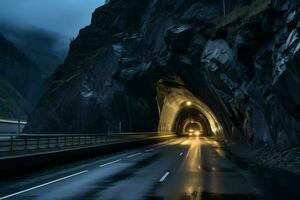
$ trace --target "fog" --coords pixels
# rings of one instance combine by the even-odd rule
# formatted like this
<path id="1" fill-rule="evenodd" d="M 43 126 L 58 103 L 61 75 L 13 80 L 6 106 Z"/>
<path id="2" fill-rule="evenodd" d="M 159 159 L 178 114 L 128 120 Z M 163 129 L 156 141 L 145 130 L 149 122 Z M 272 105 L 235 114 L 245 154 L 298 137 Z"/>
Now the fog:
<path id="1" fill-rule="evenodd" d="M 71 39 L 77 36 L 79 32 L 79 30 L 90 23 L 92 14 L 95 9 L 104 4 L 104 0 L 0 0 L 0 33 L 38 66 L 43 76 L 47 77 L 55 71 L 56 67 L 62 63 L 66 57 Z"/>
<path id="2" fill-rule="evenodd" d="M 7 24 L 15 26 L 30 27 L 36 27 L 50 31 L 56 32 L 64 35 L 69 38 L 77 36 L 79 30 L 90 23 L 91 17 L 92 12 L 98 7 L 104 4 L 104 0 L 0 0 L 0 24 Z"/>

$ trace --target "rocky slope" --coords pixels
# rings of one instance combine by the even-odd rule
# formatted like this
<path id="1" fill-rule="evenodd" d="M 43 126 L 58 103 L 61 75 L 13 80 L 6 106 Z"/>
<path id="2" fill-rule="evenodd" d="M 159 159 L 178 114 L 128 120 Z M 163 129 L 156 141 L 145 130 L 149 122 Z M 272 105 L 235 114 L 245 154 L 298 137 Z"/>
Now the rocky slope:
<path id="1" fill-rule="evenodd" d="M 124 131 L 147 131 L 154 130 L 157 123 L 157 111 L 155 85 L 160 78 L 175 74 L 183 80 L 190 91 L 212 108 L 224 127 L 226 137 L 235 137 L 244 138 L 249 141 L 264 141 L 286 145 L 296 145 L 300 143 L 299 79 L 300 45 L 299 35 L 300 21 L 299 2 L 291 0 L 270 1 L 266 0 L 244 1 L 231 1 L 228 7 L 227 14 L 224 18 L 222 2 L 205 0 L 148 0 L 142 1 L 112 0 L 107 4 L 94 12 L 91 24 L 80 31 L 79 36 L 72 42 L 68 57 L 53 77 L 50 88 L 31 117 L 25 131 L 76 132 L 97 132 L 116 131 L 118 122 L 122 121 Z"/>
<path id="2" fill-rule="evenodd" d="M 22 96 L 10 83 L 0 76 L 0 118 L 3 119 L 26 119 L 27 117 L 27 112 L 30 107 L 30 105 L 28 105 L 28 103 Z"/>
<path id="3" fill-rule="evenodd" d="M 26 114 L 32 110 L 33 105 L 35 105 L 41 95 L 41 88 L 42 83 L 41 74 L 34 63 L 32 62 L 22 53 L 9 41 L 5 39 L 1 34 L 0 37 L 0 75 L 1 83 L 0 88 L 1 92 L 0 96 L 1 106 L 1 117 L 16 118 L 20 117 L 24 118 Z"/>

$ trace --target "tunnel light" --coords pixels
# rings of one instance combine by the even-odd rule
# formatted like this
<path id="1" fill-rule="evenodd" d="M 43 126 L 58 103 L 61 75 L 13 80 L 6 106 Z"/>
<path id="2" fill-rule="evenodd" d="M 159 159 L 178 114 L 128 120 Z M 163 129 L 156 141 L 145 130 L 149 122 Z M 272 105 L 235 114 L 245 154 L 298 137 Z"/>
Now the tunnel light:
<path id="1" fill-rule="evenodd" d="M 191 106 L 193 104 L 191 103 L 193 102 L 190 101 L 186 102 L 187 107 L 188 106 Z"/>
<path id="2" fill-rule="evenodd" d="M 195 134 L 197 136 L 201 135 L 200 134 L 200 131 L 196 131 Z"/>
<path id="3" fill-rule="evenodd" d="M 195 131 L 193 129 L 189 129 L 190 134 L 191 133 Z"/>

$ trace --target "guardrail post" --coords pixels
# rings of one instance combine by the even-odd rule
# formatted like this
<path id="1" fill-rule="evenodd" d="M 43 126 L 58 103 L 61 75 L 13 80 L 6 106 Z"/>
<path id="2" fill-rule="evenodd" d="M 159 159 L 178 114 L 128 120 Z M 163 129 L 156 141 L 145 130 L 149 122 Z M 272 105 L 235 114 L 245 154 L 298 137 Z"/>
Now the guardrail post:
<path id="1" fill-rule="evenodd" d="M 20 130 L 20 119 L 19 117 L 18 121 L 17 134 L 19 135 L 21 131 Z"/>
<path id="2" fill-rule="evenodd" d="M 40 145 L 38 144 L 40 143 L 39 140 L 39 136 L 37 136 L 37 148 L 38 150 Z"/>
<path id="3" fill-rule="evenodd" d="M 48 136 L 47 139 L 47 143 L 48 143 L 47 147 L 49 150 L 50 146 L 50 136 Z"/>
<path id="4" fill-rule="evenodd" d="M 64 146 L 67 146 L 67 136 L 65 134 L 64 141 Z"/>
<path id="5" fill-rule="evenodd" d="M 25 134 L 24 138 L 25 136 L 25 150 L 27 150 L 27 136 Z"/>

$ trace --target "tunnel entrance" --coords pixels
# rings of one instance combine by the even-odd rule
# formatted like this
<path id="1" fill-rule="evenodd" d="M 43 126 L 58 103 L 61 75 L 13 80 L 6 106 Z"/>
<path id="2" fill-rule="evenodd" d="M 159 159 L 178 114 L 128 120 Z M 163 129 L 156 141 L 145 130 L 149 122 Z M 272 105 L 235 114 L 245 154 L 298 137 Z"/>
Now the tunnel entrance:
<path id="1" fill-rule="evenodd" d="M 158 132 L 174 132 L 180 136 L 190 135 L 203 136 L 210 136 L 214 135 L 223 134 L 223 130 L 221 125 L 213 112 L 205 103 L 198 98 L 193 95 L 188 89 L 186 89 L 185 85 L 179 77 L 174 76 L 160 79 L 157 84 L 157 101 L 159 112 L 159 119 Z"/>
<path id="2" fill-rule="evenodd" d="M 204 135 L 205 134 L 205 130 L 204 132 L 202 124 L 196 121 L 193 120 L 195 119 L 187 119 L 189 120 L 185 120 L 185 122 L 183 122 L 184 125 L 182 130 L 177 132 L 183 132 L 181 133 L 190 135 L 194 134 L 198 136 L 200 135 Z"/>
<path id="3" fill-rule="evenodd" d="M 204 136 L 208 136 L 212 135 L 212 131 L 211 131 L 209 122 L 206 118 L 197 108 L 193 107 L 185 107 L 179 112 L 175 120 L 174 128 L 174 132 L 175 132 L 179 135 L 187 135 Z"/>

